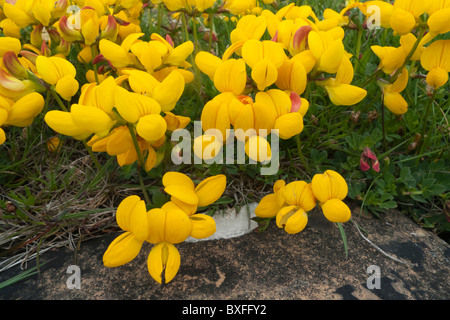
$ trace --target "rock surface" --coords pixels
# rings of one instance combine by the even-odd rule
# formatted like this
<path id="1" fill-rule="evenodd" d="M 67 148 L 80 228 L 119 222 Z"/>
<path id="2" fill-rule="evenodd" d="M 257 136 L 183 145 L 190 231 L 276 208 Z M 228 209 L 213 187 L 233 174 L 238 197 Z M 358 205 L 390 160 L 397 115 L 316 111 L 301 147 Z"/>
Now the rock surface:
<path id="1" fill-rule="evenodd" d="M 256 230 L 235 238 L 182 243 L 177 245 L 181 258 L 181 266 L 173 282 L 161 286 L 150 277 L 147 270 L 147 257 L 152 245 L 145 243 L 137 258 L 123 266 L 115 268 L 103 267 L 102 256 L 109 244 L 118 234 L 110 234 L 83 243 L 77 255 L 67 249 L 45 252 L 40 261 L 50 261 L 41 269 L 41 273 L 0 290 L 0 299 L 5 300 L 145 300 L 300 300 L 446 300 L 450 298 L 450 246 L 438 237 L 420 228 L 401 213 L 393 211 L 387 213 L 380 219 L 365 217 L 354 212 L 352 222 L 344 224 L 348 245 L 348 257 L 346 257 L 342 239 L 337 226 L 325 220 L 320 212 L 313 212 L 307 227 L 300 234 L 290 235 L 277 228 L 273 220 L 264 232 Z M 71 264 L 80 267 L 80 289 L 69 289 L 67 283 L 72 274 L 66 271 Z M 0 283 L 21 272 L 17 266 L 0 274 Z M 379 269 L 379 278 L 372 272 Z"/>

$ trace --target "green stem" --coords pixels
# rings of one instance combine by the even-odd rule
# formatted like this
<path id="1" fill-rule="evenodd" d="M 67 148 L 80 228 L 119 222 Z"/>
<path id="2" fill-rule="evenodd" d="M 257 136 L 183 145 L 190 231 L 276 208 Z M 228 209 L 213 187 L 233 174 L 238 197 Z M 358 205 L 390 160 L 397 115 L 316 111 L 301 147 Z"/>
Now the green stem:
<path id="1" fill-rule="evenodd" d="M 213 35 L 214 27 L 213 21 L 214 17 L 214 15 L 213 13 L 209 13 L 209 18 L 210 30 L 208 42 L 208 52 L 211 52 L 212 46 Z"/>
<path id="2" fill-rule="evenodd" d="M 310 170 L 309 166 L 306 160 L 302 151 L 301 141 L 300 139 L 300 135 L 298 135 L 296 136 L 297 148 L 298 154 L 300 158 L 300 160 L 305 169 L 309 174 Z"/>
<path id="3" fill-rule="evenodd" d="M 157 33 L 160 34 L 161 30 L 162 20 L 163 4 L 164 3 L 160 3 L 157 8 L 158 12 L 157 25 Z"/>
<path id="4" fill-rule="evenodd" d="M 145 163 L 144 158 L 140 148 L 134 128 L 131 124 L 128 124 L 128 128 L 133 141 L 134 146 L 138 157 L 138 168 L 137 172 L 139 180 L 140 185 L 147 205 L 151 205 L 150 197 L 149 196 L 146 190 L 143 179 L 140 173 L 140 169 L 145 167 Z"/>
<path id="5" fill-rule="evenodd" d="M 99 84 L 98 73 L 98 69 L 96 64 L 93 64 L 93 68 L 95 80 L 97 84 Z M 91 47 L 92 59 L 94 59 L 97 55 L 97 51 L 93 44 Z"/>
<path id="6" fill-rule="evenodd" d="M 186 14 L 184 11 L 183 13 L 181 13 L 182 22 L 185 33 L 185 41 L 189 41 L 190 40 L 188 27 L 187 23 Z"/>
<path id="7" fill-rule="evenodd" d="M 97 169 L 100 170 L 101 170 L 101 166 L 97 158 L 92 151 L 92 150 L 87 144 L 86 140 L 82 140 L 82 142 L 89 154 Z"/>
<path id="8" fill-rule="evenodd" d="M 57 102 L 59 106 L 63 111 L 68 112 L 68 110 L 58 95 L 53 89 L 49 89 L 53 97 Z"/>
<path id="9" fill-rule="evenodd" d="M 430 113 L 431 107 L 434 101 L 435 97 L 436 90 L 433 90 L 433 92 L 430 97 L 427 104 L 424 117 L 423 122 L 421 133 L 422 143 L 419 154 L 423 154 L 422 153 L 426 146 L 426 142 L 427 140 L 428 134 L 426 134 L 427 128 L 428 118 Z"/>
<path id="10" fill-rule="evenodd" d="M 198 52 L 199 48 L 198 37 L 197 32 L 196 17 L 194 16 L 192 16 L 193 31 L 194 39 L 194 54 L 196 54 Z"/>

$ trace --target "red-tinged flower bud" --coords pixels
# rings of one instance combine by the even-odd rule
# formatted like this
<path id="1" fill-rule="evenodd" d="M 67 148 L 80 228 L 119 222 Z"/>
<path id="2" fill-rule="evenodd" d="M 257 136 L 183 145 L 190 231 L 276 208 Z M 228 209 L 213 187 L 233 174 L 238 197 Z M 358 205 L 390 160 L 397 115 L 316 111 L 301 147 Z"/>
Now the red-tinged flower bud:
<path id="1" fill-rule="evenodd" d="M 366 171 L 370 169 L 370 165 L 369 164 L 365 158 L 365 157 L 362 156 L 360 160 L 360 168 L 362 171 Z"/>
<path id="2" fill-rule="evenodd" d="M 374 171 L 378 172 L 380 171 L 380 167 L 379 162 L 378 160 L 374 160 L 373 162 L 372 160 L 372 167 Z"/>
<path id="3" fill-rule="evenodd" d="M 114 16 L 110 15 L 109 14 L 107 21 L 107 23 L 105 29 L 101 32 L 100 37 L 102 39 L 106 39 L 114 42 L 116 39 L 119 31 L 118 24 Z"/>
<path id="4" fill-rule="evenodd" d="M 107 59 L 101 54 L 98 55 L 94 58 L 92 62 L 94 65 L 99 63 L 102 62 L 107 61 Z"/>
<path id="5" fill-rule="evenodd" d="M 35 53 L 27 50 L 22 50 L 20 53 L 21 56 L 25 58 L 31 62 L 35 65 L 36 64 L 36 60 L 38 56 L 39 55 Z"/>
<path id="6" fill-rule="evenodd" d="M 174 44 L 172 39 L 168 33 L 165 38 L 168 43 L 173 47 L 174 47 Z"/>
<path id="7" fill-rule="evenodd" d="M 27 71 L 22 65 L 13 51 L 7 51 L 3 56 L 3 63 L 6 68 L 10 74 L 19 79 L 27 79 L 28 77 L 28 73 Z"/>
<path id="8" fill-rule="evenodd" d="M 298 51 L 302 49 L 302 44 L 306 45 L 305 44 L 307 40 L 307 37 L 312 28 L 311 26 L 302 26 L 296 31 L 293 37 L 293 44 L 292 44 L 295 51 Z"/>
<path id="9" fill-rule="evenodd" d="M 67 16 L 62 16 L 59 21 L 58 25 L 61 35 L 65 40 L 70 42 L 77 41 L 82 41 L 83 37 L 81 31 L 75 29 L 74 24 L 70 23 L 68 20 Z"/>
<path id="10" fill-rule="evenodd" d="M 42 40 L 43 25 L 41 24 L 37 24 L 33 29 L 30 34 L 30 43 L 34 46 L 38 48 L 41 47 L 43 39 Z"/>
<path id="11" fill-rule="evenodd" d="M 375 154 L 369 147 L 365 147 L 363 151 L 363 155 L 368 158 L 373 160 L 377 160 L 377 158 Z"/>
<path id="12" fill-rule="evenodd" d="M 46 42 L 47 41 L 43 41 L 41 47 L 41 53 L 43 56 L 50 57 L 52 55 L 51 51 Z"/>
<path id="13" fill-rule="evenodd" d="M 278 40 L 278 32 L 277 30 L 274 36 L 271 40 L 275 42 L 279 41 Z"/>
<path id="14" fill-rule="evenodd" d="M 296 92 L 292 91 L 291 90 L 290 97 L 292 104 L 290 112 L 298 112 L 300 109 L 302 102 L 300 97 Z"/>

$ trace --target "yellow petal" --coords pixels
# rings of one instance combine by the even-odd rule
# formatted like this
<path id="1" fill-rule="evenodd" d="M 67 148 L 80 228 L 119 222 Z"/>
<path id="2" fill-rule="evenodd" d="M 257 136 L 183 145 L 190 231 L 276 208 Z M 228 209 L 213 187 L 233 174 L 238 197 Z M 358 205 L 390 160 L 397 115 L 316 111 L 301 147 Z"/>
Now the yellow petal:
<path id="1" fill-rule="evenodd" d="M 216 231 L 216 224 L 214 219 L 210 216 L 203 214 L 195 214 L 190 217 L 190 219 L 192 224 L 192 228 L 190 236 L 197 239 L 202 239 L 207 238 L 213 235 Z"/>
<path id="2" fill-rule="evenodd" d="M 390 21 L 391 28 L 400 35 L 404 35 L 409 33 L 414 27 L 416 23 L 416 20 L 413 14 L 404 10 L 400 8 L 394 8 Z"/>
<path id="3" fill-rule="evenodd" d="M 22 127 L 30 125 L 33 120 L 42 110 L 44 106 L 45 102 L 42 95 L 36 92 L 33 92 L 28 94 L 21 98 L 12 105 L 6 124 L 15 126 Z"/>
<path id="4" fill-rule="evenodd" d="M 431 15 L 430 16 L 427 21 L 429 28 L 430 33 L 437 34 L 442 34 L 446 33 L 450 31 L 450 7 L 449 7 L 437 11 Z"/>
<path id="5" fill-rule="evenodd" d="M 284 222 L 284 230 L 289 234 L 295 234 L 301 232 L 306 226 L 308 222 L 308 216 L 306 212 L 302 209 L 299 209 L 292 214 L 284 215 L 280 222 L 282 225 Z M 285 222 L 282 220 L 286 219 Z"/>
<path id="6" fill-rule="evenodd" d="M 116 219 L 117 223 L 122 230 L 131 232 L 131 226 L 130 221 L 132 213 L 135 207 L 139 204 L 141 200 L 138 196 L 134 195 L 126 197 L 124 200 L 122 200 L 117 209 L 116 214 Z"/>
<path id="7" fill-rule="evenodd" d="M 249 158 L 259 162 L 264 163 L 270 160 L 272 155 L 271 152 L 271 148 L 269 142 L 264 138 L 257 135 L 252 135 L 247 140 L 245 144 L 245 152 Z"/>
<path id="8" fill-rule="evenodd" d="M 367 90 L 348 84 L 341 84 L 337 85 L 327 86 L 325 88 L 327 92 L 332 103 L 338 106 L 341 105 L 349 106 L 354 105 L 358 103 L 365 98 L 367 94 Z"/>
<path id="9" fill-rule="evenodd" d="M 73 137 L 79 140 L 83 140 L 90 136 L 92 132 L 79 127 L 74 122 L 70 113 L 56 110 L 52 110 L 47 112 L 44 118 L 47 125 L 55 131 L 64 135 Z"/>
<path id="10" fill-rule="evenodd" d="M 328 220 L 332 222 L 341 223 L 347 222 L 351 217 L 351 212 L 348 206 L 342 201 L 338 199 L 331 199 L 322 204 L 322 209 L 323 213 Z"/>
<path id="11" fill-rule="evenodd" d="M 133 260 L 139 253 L 142 246 L 143 242 L 136 239 L 133 234 L 129 232 L 126 232 L 116 238 L 109 246 L 103 256 L 103 262 L 106 267 L 115 267 L 123 265 Z"/>
<path id="12" fill-rule="evenodd" d="M 106 136 L 114 125 L 115 121 L 110 118 L 104 111 L 98 108 L 76 104 L 71 106 L 71 112 L 72 118 L 75 124 L 79 127 L 86 130 L 94 133 L 100 137 Z"/>
<path id="13" fill-rule="evenodd" d="M 439 68 L 434 68 L 428 72 L 426 79 L 426 82 L 432 87 L 436 89 L 446 84 L 448 80 L 448 73 L 445 69 L 441 68 L 437 67 Z"/>
<path id="14" fill-rule="evenodd" d="M 167 212 L 160 208 L 151 209 L 148 213 L 148 238 L 145 240 L 154 244 L 164 242 L 165 240 L 165 227 Z"/>
<path id="15" fill-rule="evenodd" d="M 275 194 L 269 194 L 265 196 L 264 196 L 259 203 L 256 208 L 255 211 L 256 216 L 263 218 L 271 218 L 275 217 L 278 212 L 281 208 L 277 200 L 277 195 Z"/>
<path id="16" fill-rule="evenodd" d="M 194 154 L 199 158 L 205 160 L 209 160 L 215 158 L 221 151 L 223 147 L 223 137 L 215 134 L 205 134 L 194 139 L 193 146 Z"/>
<path id="17" fill-rule="evenodd" d="M 2 57 L 5 53 L 9 51 L 13 51 L 17 57 L 18 53 L 19 54 L 22 49 L 21 45 L 20 40 L 12 37 L 0 37 L 0 57 Z"/>
<path id="18" fill-rule="evenodd" d="M 184 77 L 179 71 L 173 70 L 162 82 L 155 87 L 152 96 L 160 105 L 162 111 L 171 111 L 175 106 L 177 102 L 183 93 L 185 85 Z"/>
<path id="19" fill-rule="evenodd" d="M 165 135 L 167 128 L 167 123 L 161 115 L 157 114 L 150 114 L 144 116 L 140 118 L 137 124 L 136 129 L 137 133 L 143 138 L 147 141 L 151 142 L 156 141 L 160 139 Z"/>
<path id="20" fill-rule="evenodd" d="M 196 56 L 195 58 L 195 62 L 198 68 L 204 73 L 211 79 L 213 79 L 216 71 L 222 63 L 222 60 L 218 57 L 208 52 L 204 51 L 200 51 Z"/>
<path id="21" fill-rule="evenodd" d="M 263 59 L 265 60 L 261 60 L 253 66 L 251 74 L 252 79 L 257 83 L 258 89 L 262 91 L 267 87 L 273 84 L 277 80 L 278 76 L 278 71 L 275 65 L 268 59 Z"/>
<path id="22" fill-rule="evenodd" d="M 0 145 L 2 145 L 6 140 L 6 136 L 4 131 L 1 127 L 0 130 Z"/>
<path id="23" fill-rule="evenodd" d="M 162 182 L 165 187 L 167 187 L 171 185 L 175 185 L 180 184 L 185 186 L 194 190 L 194 184 L 192 180 L 186 175 L 182 173 L 173 171 L 171 171 L 165 173 L 162 179 Z"/>
<path id="24" fill-rule="evenodd" d="M 169 210 L 166 210 L 166 216 L 164 234 L 165 241 L 174 244 L 180 243 L 187 239 L 191 233 L 192 229 L 192 225 L 191 221 L 186 213 L 180 209 L 175 209 L 173 208 Z"/>
<path id="25" fill-rule="evenodd" d="M 286 185 L 283 190 L 283 195 L 286 202 L 290 205 L 294 205 L 302 207 L 305 211 L 309 211 L 313 209 L 316 205 L 315 198 L 310 185 L 304 181 L 295 181 Z"/>
<path id="26" fill-rule="evenodd" d="M 198 184 L 195 189 L 195 193 L 197 194 L 198 200 L 198 206 L 201 207 L 207 206 L 213 203 L 219 199 L 222 195 L 225 190 L 226 186 L 226 176 L 222 174 L 207 178 Z"/>
<path id="27" fill-rule="evenodd" d="M 144 241 L 148 238 L 149 230 L 148 216 L 145 204 L 145 202 L 141 200 L 136 205 L 131 213 L 129 222 L 130 226 L 130 230 L 138 241 Z"/>
<path id="28" fill-rule="evenodd" d="M 288 139 L 302 132 L 304 127 L 303 122 L 303 118 L 301 114 L 297 112 L 288 113 L 281 116 L 277 118 L 274 125 L 274 129 L 278 129 L 280 138 L 284 139 Z"/>
<path id="29" fill-rule="evenodd" d="M 178 184 L 172 184 L 165 187 L 164 191 L 174 197 L 185 203 L 193 205 L 197 205 L 198 203 L 198 197 L 193 189 L 184 185 Z"/>
<path id="30" fill-rule="evenodd" d="M 386 93 L 384 96 L 384 105 L 393 113 L 397 115 L 400 115 L 406 113 L 408 109 L 408 105 L 406 101 L 402 96 L 401 94 L 397 93 L 393 92 L 395 93 Z"/>
<path id="31" fill-rule="evenodd" d="M 61 79 L 66 76 L 69 75 L 75 78 L 76 74 L 76 70 L 74 66 L 68 61 L 66 59 L 54 56 L 52 57 L 38 56 L 36 60 L 36 68 L 39 75 L 43 80 L 49 84 L 54 85 Z"/>
<path id="32" fill-rule="evenodd" d="M 241 94 L 245 88 L 246 83 L 247 79 L 246 67 L 244 61 L 241 59 L 236 60 L 234 59 L 230 59 L 225 61 L 219 66 L 214 75 L 214 83 L 217 89 L 221 92 L 232 92 L 237 95 Z"/>
<path id="33" fill-rule="evenodd" d="M 67 75 L 59 80 L 56 84 L 55 88 L 57 93 L 65 100 L 70 101 L 73 96 L 77 93 L 79 87 L 79 83 L 78 82 L 75 78 L 70 75 Z"/>
<path id="34" fill-rule="evenodd" d="M 164 242 L 156 245 L 152 248 L 148 257 L 147 264 L 148 270 L 150 274 L 154 280 L 161 284 L 163 283 L 163 275 L 164 277 L 164 283 L 170 282 L 176 275 L 179 269 L 181 261 L 180 255 L 178 251 L 175 246 L 169 243 Z"/>

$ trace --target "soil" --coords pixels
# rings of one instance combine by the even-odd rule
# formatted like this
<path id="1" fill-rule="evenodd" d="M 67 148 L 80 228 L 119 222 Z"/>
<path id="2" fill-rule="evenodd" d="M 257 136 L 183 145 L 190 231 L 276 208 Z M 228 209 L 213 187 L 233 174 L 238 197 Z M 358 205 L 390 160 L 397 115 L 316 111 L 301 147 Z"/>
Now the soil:
<path id="1" fill-rule="evenodd" d="M 389 211 L 379 219 L 359 215 L 355 210 L 351 221 L 343 225 L 348 243 L 348 256 L 346 256 L 340 232 L 336 225 L 326 221 L 320 211 L 312 213 L 307 227 L 300 234 L 288 235 L 271 221 L 266 231 L 254 230 L 247 234 L 234 238 L 182 243 L 177 245 L 181 258 L 181 266 L 175 279 L 164 285 L 160 285 L 151 278 L 147 270 L 147 257 L 152 245 L 145 243 L 137 258 L 125 265 L 114 268 L 106 268 L 102 262 L 102 256 L 109 244 L 119 234 L 113 233 L 83 243 L 77 254 L 65 248 L 48 251 L 39 259 L 49 262 L 41 268 L 40 273 L 0 290 L 0 299 L 5 300 L 324 300 L 446 300 L 450 298 L 450 245 L 435 235 L 419 227 L 407 217 L 397 211 Z M 80 268 L 80 287 L 71 289 L 67 285 L 73 273 L 67 271 L 72 264 Z M 17 267 L 0 273 L 0 283 L 23 271 Z"/>

